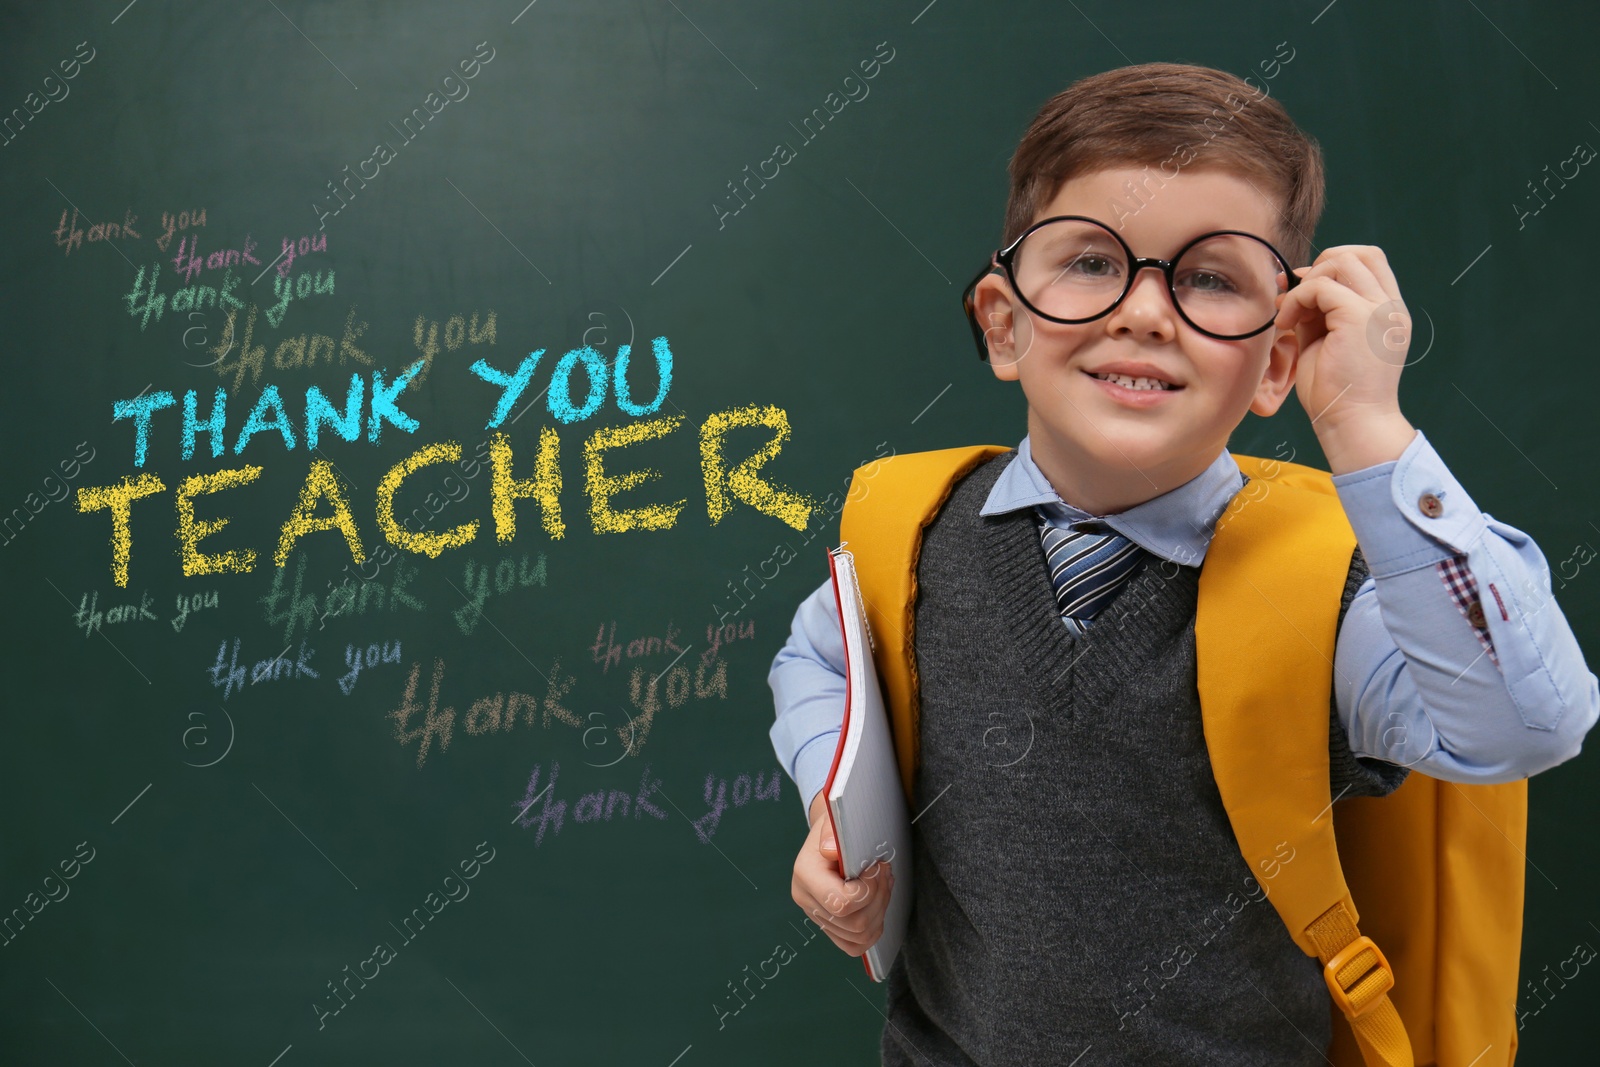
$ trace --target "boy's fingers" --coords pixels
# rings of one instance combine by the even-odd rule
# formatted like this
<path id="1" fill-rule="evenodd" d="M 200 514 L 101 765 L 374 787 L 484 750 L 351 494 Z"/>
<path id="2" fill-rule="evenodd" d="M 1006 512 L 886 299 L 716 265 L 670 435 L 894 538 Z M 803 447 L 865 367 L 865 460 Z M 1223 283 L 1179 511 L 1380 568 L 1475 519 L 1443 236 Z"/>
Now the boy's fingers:
<path id="1" fill-rule="evenodd" d="M 871 887 L 862 885 L 859 881 L 843 882 L 826 892 L 820 901 L 834 916 L 849 916 L 865 908 L 872 898 Z"/>
<path id="2" fill-rule="evenodd" d="M 831 913 L 825 905 L 810 908 L 811 919 L 836 936 L 857 943 L 877 937 L 873 932 L 882 926 L 884 908 L 875 908 L 849 914 Z"/>
<path id="3" fill-rule="evenodd" d="M 851 940 L 859 940 L 865 931 L 873 925 L 871 915 L 864 914 L 832 918 L 826 925 L 838 935 Z"/>
<path id="4" fill-rule="evenodd" d="M 860 956 L 881 937 L 887 898 L 887 893 L 874 895 L 872 907 L 843 913 L 831 911 L 823 902 L 809 901 L 805 908 L 812 921 L 827 934 L 837 947 L 851 955 Z"/>
<path id="5" fill-rule="evenodd" d="M 837 941 L 852 944 L 859 943 L 870 924 L 865 922 L 847 917 L 842 921 L 836 917 L 829 917 L 826 908 L 814 905 L 810 910 L 810 919 Z"/>
<path id="6" fill-rule="evenodd" d="M 877 859 L 855 878 L 845 879 L 839 875 L 837 842 L 823 813 L 821 818 L 812 825 L 817 847 L 804 849 L 795 866 L 792 895 L 805 913 L 826 933 L 836 946 L 851 955 L 860 956 L 880 938 L 888 900 L 893 888 L 893 867 L 887 860 Z"/>
<path id="7" fill-rule="evenodd" d="M 842 881 L 839 887 L 850 900 L 863 902 L 871 899 L 887 891 L 887 885 L 892 879 L 892 868 L 879 862 L 865 869 L 858 877 Z"/>
<path id="8" fill-rule="evenodd" d="M 839 913 L 854 912 L 887 888 L 886 884 L 894 879 L 894 870 L 887 862 L 877 861 L 855 878 L 840 878 L 834 863 L 819 855 L 814 859 L 804 859 L 795 866 L 795 880 L 806 892 L 820 901 L 834 900 Z"/>
<path id="9" fill-rule="evenodd" d="M 853 917 L 857 915 L 869 915 L 873 912 L 882 913 L 887 906 L 893 882 L 889 876 L 872 881 L 850 880 L 823 895 L 821 904 L 839 917 Z"/>
<path id="10" fill-rule="evenodd" d="M 869 879 L 840 880 L 835 877 L 825 884 L 813 887 L 822 891 L 816 893 L 811 885 L 805 885 L 814 903 L 822 905 L 833 918 L 848 918 L 868 910 L 873 906 L 884 907 L 892 885 L 892 870 L 885 868 L 885 873 Z"/>
<path id="11" fill-rule="evenodd" d="M 840 950 L 853 957 L 862 957 L 876 940 L 851 940 L 827 932 L 830 940 Z"/>

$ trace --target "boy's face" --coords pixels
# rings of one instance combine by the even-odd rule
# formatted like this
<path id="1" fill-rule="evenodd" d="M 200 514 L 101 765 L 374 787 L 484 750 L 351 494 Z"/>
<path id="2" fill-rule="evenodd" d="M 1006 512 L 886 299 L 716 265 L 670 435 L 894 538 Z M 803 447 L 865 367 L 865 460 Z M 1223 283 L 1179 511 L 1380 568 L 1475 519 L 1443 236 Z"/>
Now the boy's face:
<path id="1" fill-rule="evenodd" d="M 1017 299 L 1004 275 L 986 275 L 973 295 L 980 323 L 988 327 L 990 364 L 999 379 L 1020 381 L 1029 406 L 1028 425 L 1034 461 L 1067 502 L 1096 514 L 1110 514 L 1174 489 L 1200 473 L 1215 459 L 1247 411 L 1273 415 L 1293 385 L 1298 344 L 1293 332 L 1270 329 L 1244 340 L 1218 340 L 1196 330 L 1178 315 L 1160 270 L 1140 270 L 1126 298 L 1111 312 L 1089 323 L 1057 324 L 1034 314 Z M 1278 207 L 1263 189 L 1230 172 L 1189 167 L 1161 185 L 1142 168 L 1110 169 L 1068 180 L 1031 221 L 1067 214 L 1096 218 L 1120 234 L 1136 256 L 1170 259 L 1192 238 L 1214 230 L 1242 230 L 1277 244 Z M 1145 364 L 1177 389 L 1132 392 L 1090 375 L 1121 361 Z M 1143 207 L 1123 187 L 1130 181 L 1142 189 Z"/>

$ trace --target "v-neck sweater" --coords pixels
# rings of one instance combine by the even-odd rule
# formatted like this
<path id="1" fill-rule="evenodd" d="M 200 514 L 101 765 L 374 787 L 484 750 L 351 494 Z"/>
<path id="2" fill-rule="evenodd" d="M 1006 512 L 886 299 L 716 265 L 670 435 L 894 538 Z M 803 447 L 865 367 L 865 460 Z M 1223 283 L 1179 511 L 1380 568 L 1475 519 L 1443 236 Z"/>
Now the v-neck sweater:
<path id="1" fill-rule="evenodd" d="M 1331 1039 L 1331 1001 L 1318 961 L 1297 948 L 1237 845 L 1213 775 L 1204 739 L 1195 671 L 1194 623 L 1200 570 L 1147 558 L 1083 636 L 1073 636 L 1059 616 L 1032 510 L 985 517 L 978 510 L 1014 451 L 993 457 L 962 479 L 922 537 L 914 621 L 920 692 L 920 763 L 914 783 L 914 900 L 907 938 L 887 981 L 889 1010 L 881 1044 L 884 1064 L 984 1065 L 1067 1063 L 1090 1047 L 1093 1063 L 1320 1065 Z M 1404 768 L 1352 756 L 1330 699 L 1330 795 L 1387 795 L 1404 780 Z M 1340 606 L 1340 619 L 1368 570 L 1355 551 Z"/>

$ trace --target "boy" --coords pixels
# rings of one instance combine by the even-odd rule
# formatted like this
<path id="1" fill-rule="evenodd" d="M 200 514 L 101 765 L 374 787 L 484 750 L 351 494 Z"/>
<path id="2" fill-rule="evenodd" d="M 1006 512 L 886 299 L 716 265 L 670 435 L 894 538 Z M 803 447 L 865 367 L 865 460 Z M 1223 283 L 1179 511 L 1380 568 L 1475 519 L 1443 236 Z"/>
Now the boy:
<path id="1" fill-rule="evenodd" d="M 883 1063 L 972 1065 L 1091 1063 L 1322 1064 L 1331 1041 L 1331 1004 L 1318 962 L 1295 946 L 1275 911 L 1239 897 L 1242 862 L 1210 769 L 1198 710 L 1194 634 L 1196 586 L 1217 516 L 1245 482 L 1226 445 L 1247 410 L 1270 417 L 1294 388 L 1315 429 L 1357 540 L 1339 616 L 1329 737 L 1332 796 L 1388 796 L 1413 769 L 1449 782 L 1512 782 L 1572 758 L 1600 712 L 1600 690 L 1550 592 L 1548 566 L 1529 536 L 1480 512 L 1397 404 L 1407 341 L 1399 289 L 1379 248 L 1329 247 L 1304 267 L 1323 201 L 1321 152 L 1278 105 L 1227 73 L 1183 64 L 1144 64 L 1082 79 L 1044 105 L 1013 156 L 1003 247 L 970 291 L 972 329 L 997 379 L 1019 381 L 1028 403 L 1027 436 L 964 476 L 923 534 L 914 627 L 921 707 L 914 832 L 915 900 L 906 941 L 888 977 Z M 850 882 L 839 879 L 822 789 L 842 718 L 843 654 L 830 583 L 803 601 L 768 677 L 777 702 L 773 747 L 800 790 L 812 827 L 794 865 L 793 899 L 851 956 L 877 941 L 892 880 L 880 864 Z M 1167 974 L 1165 949 L 1225 894 L 1237 903 L 1226 930 Z M 1134 996 L 1159 960 L 1161 994 Z"/>

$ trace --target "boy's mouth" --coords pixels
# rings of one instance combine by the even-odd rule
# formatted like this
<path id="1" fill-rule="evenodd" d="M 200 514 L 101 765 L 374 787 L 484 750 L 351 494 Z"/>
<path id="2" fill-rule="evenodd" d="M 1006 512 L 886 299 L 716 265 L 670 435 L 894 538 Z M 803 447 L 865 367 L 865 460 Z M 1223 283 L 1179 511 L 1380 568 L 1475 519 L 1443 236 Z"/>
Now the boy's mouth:
<path id="1" fill-rule="evenodd" d="M 1160 378 L 1139 376 L 1117 373 L 1101 373 L 1085 371 L 1088 376 L 1113 386 L 1122 391 L 1139 392 L 1171 392 L 1180 391 L 1183 387 Z"/>

